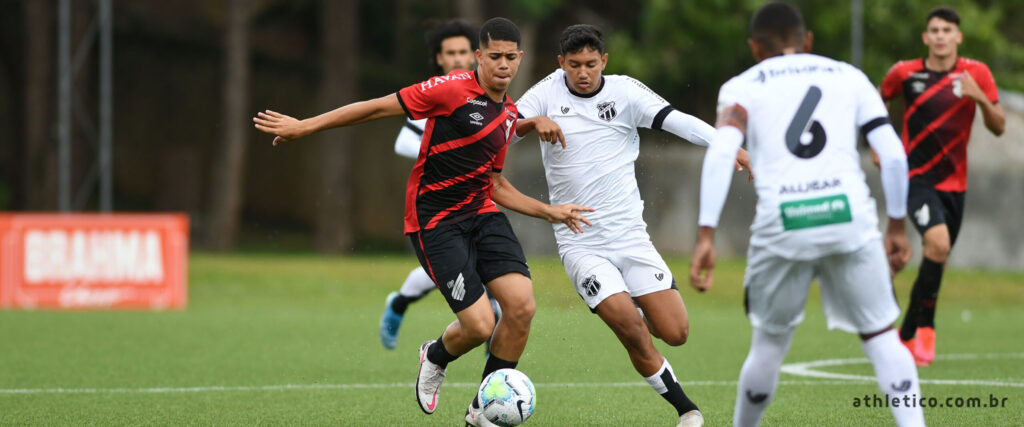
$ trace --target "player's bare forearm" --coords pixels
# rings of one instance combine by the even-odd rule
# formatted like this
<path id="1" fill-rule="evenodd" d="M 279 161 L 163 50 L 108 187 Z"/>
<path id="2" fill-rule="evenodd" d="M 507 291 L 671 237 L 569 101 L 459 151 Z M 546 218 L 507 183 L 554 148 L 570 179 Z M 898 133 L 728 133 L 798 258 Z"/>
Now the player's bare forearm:
<path id="1" fill-rule="evenodd" d="M 492 173 L 492 200 L 502 206 L 522 214 L 547 220 L 552 223 L 564 223 L 575 233 L 583 232 L 581 223 L 592 227 L 591 222 L 584 216 L 582 212 L 593 212 L 592 208 L 571 204 L 553 206 L 525 195 L 520 192 L 505 178 L 499 173 Z"/>
<path id="2" fill-rule="evenodd" d="M 1005 130 L 1005 116 L 1003 108 L 1001 104 L 993 104 L 985 98 L 983 102 L 977 102 L 982 112 L 984 123 L 987 129 L 997 136 L 999 136 L 1003 134 Z"/>
<path id="3" fill-rule="evenodd" d="M 404 111 L 395 94 L 367 101 L 355 102 L 311 118 L 301 120 L 269 110 L 259 113 L 253 119 L 256 129 L 275 136 L 274 144 L 285 141 L 295 140 L 323 130 L 362 123 L 385 117 L 402 115 Z"/>

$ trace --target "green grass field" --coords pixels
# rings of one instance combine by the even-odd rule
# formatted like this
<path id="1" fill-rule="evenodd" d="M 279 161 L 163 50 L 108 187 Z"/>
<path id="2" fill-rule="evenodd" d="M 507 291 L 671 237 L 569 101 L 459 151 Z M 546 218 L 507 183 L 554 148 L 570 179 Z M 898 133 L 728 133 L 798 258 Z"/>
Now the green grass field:
<path id="1" fill-rule="evenodd" d="M 427 416 L 419 411 L 413 392 L 419 343 L 437 336 L 453 317 L 440 296 L 431 296 L 409 308 L 397 350 L 387 351 L 379 343 L 377 327 L 385 294 L 396 289 L 415 262 L 411 256 L 339 257 L 306 255 L 193 255 L 190 262 L 190 308 L 179 312 L 0 312 L 0 425 L 47 424 L 74 425 L 462 425 L 461 417 L 475 390 L 484 360 L 479 348 L 451 365 L 437 413 Z M 608 329 L 586 309 L 569 285 L 557 259 L 532 257 L 538 311 L 527 350 L 519 366 L 537 383 L 538 407 L 528 426 L 584 425 L 670 426 L 678 422 L 674 412 L 633 370 L 623 349 Z M 1006 398 L 1002 408 L 927 408 L 926 417 L 931 425 L 1024 425 L 1024 310 L 1024 274 L 953 270 L 946 274 L 938 316 L 940 360 L 919 372 L 924 381 L 923 394 L 940 398 L 980 398 L 982 406 Z M 703 295 L 685 286 L 681 289 L 691 317 L 691 340 L 683 347 L 659 346 L 673 365 L 688 394 L 702 408 L 709 426 L 730 425 L 738 372 L 749 345 L 750 327 L 742 310 L 742 261 L 720 262 L 714 289 Z M 888 408 L 854 408 L 854 399 L 879 392 L 874 382 L 806 377 L 782 373 L 778 396 L 765 414 L 763 425 L 891 425 Z M 826 329 L 815 291 L 786 363 L 863 358 L 857 337 Z M 817 368 L 830 373 L 873 376 L 866 361 Z M 915 271 L 897 276 L 897 294 L 905 301 Z M 669 263 L 680 278 L 687 272 L 687 260 L 675 259 Z"/>

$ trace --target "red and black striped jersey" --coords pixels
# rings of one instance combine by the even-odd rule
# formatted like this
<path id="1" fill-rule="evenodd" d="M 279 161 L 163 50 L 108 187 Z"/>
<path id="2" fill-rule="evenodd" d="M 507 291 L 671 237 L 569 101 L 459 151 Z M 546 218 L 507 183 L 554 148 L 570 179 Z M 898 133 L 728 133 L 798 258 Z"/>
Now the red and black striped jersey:
<path id="1" fill-rule="evenodd" d="M 457 70 L 407 87 L 398 92 L 398 100 L 411 119 L 427 118 L 416 164 L 411 172 L 406 192 L 405 227 L 406 234 L 464 220 L 482 213 L 499 211 L 491 199 L 492 189 L 491 172 L 500 172 L 503 167 L 507 146 L 518 119 L 518 110 L 507 94 L 501 103 L 491 100 L 479 83 L 474 71 Z"/>
<path id="2" fill-rule="evenodd" d="M 903 94 L 905 101 L 902 136 L 909 163 L 909 177 L 911 181 L 930 185 L 939 191 L 962 192 L 967 189 L 967 149 L 976 108 L 974 100 L 961 96 L 961 82 L 957 79 L 965 72 L 970 74 L 992 103 L 998 103 L 998 92 L 990 70 L 984 63 L 966 58 L 958 58 L 953 69 L 946 71 L 933 71 L 925 68 L 925 59 L 899 61 L 892 67 L 882 82 L 881 89 L 883 98 L 888 100 Z"/>

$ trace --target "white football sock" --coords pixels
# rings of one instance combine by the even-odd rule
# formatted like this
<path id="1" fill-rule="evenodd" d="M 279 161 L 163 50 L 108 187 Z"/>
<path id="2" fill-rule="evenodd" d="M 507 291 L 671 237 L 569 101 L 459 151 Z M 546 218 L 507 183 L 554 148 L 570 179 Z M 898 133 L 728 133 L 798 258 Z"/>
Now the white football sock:
<path id="1" fill-rule="evenodd" d="M 866 341 L 862 341 L 863 350 L 873 365 L 878 383 L 885 399 L 889 400 L 895 398 L 899 399 L 900 406 L 889 405 L 897 425 L 902 426 L 925 426 L 923 411 L 919 404 L 921 394 L 918 374 L 912 355 L 900 342 L 896 330 L 889 330 Z M 903 400 L 903 396 L 909 396 L 908 401 Z M 910 407 L 903 404 L 910 401 Z"/>
<path id="2" fill-rule="evenodd" d="M 399 293 L 404 296 L 412 298 L 419 298 L 423 296 L 428 292 L 436 287 L 432 279 L 422 267 L 418 267 L 410 272 L 405 281 L 402 285 Z"/>
<path id="3" fill-rule="evenodd" d="M 667 369 L 669 376 L 673 383 L 678 382 L 678 381 L 670 364 L 663 358 L 663 363 L 660 369 L 653 375 L 645 378 L 645 379 L 656 392 L 660 395 L 666 393 L 668 390 L 668 386 L 663 379 L 663 375 Z"/>
<path id="4" fill-rule="evenodd" d="M 767 406 L 772 401 L 777 387 L 779 372 L 784 359 L 789 349 L 794 334 L 794 330 L 779 334 L 772 334 L 754 327 L 751 348 L 741 370 L 738 386 L 737 398 L 733 422 L 733 426 L 757 426 Z"/>

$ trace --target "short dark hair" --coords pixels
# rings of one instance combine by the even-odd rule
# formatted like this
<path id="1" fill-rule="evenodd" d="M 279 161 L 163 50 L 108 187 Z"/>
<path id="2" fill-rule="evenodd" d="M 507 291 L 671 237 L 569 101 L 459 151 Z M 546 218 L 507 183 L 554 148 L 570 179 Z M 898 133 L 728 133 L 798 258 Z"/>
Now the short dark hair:
<path id="1" fill-rule="evenodd" d="M 931 10 L 928 14 L 925 22 L 926 26 L 930 22 L 932 18 L 937 18 L 953 23 L 959 27 L 960 23 L 960 17 L 956 10 L 948 6 L 940 6 Z"/>
<path id="2" fill-rule="evenodd" d="M 602 33 L 594 26 L 586 24 L 577 24 L 568 27 L 564 30 L 559 41 L 560 53 L 562 55 L 579 52 L 589 47 L 596 50 L 603 55 L 605 48 Z"/>
<path id="3" fill-rule="evenodd" d="M 518 48 L 521 40 L 520 32 L 517 26 L 511 21 L 505 18 L 499 17 L 495 17 L 486 21 L 481 28 L 479 34 L 479 43 L 481 47 L 487 47 L 491 41 L 506 41 L 515 42 Z"/>
<path id="4" fill-rule="evenodd" d="M 465 37 L 469 42 L 474 51 L 477 47 L 477 39 L 473 36 L 478 32 L 473 26 L 464 21 L 458 20 L 451 20 L 442 23 L 429 31 L 425 34 L 425 40 L 430 54 L 428 60 L 431 65 L 435 68 L 435 74 L 439 74 L 443 73 L 443 69 L 437 65 L 436 57 L 441 51 L 443 41 L 449 38 L 456 37 Z"/>
<path id="5" fill-rule="evenodd" d="M 800 46 L 805 32 L 805 24 L 801 13 L 797 7 L 789 3 L 777 1 L 765 5 L 758 9 L 751 21 L 750 26 L 751 38 L 758 42 L 767 50 L 771 52 L 777 52 L 786 47 L 795 45 Z"/>

